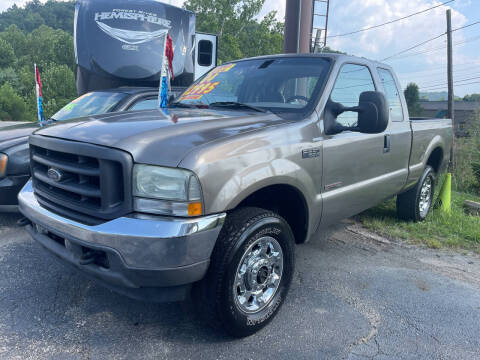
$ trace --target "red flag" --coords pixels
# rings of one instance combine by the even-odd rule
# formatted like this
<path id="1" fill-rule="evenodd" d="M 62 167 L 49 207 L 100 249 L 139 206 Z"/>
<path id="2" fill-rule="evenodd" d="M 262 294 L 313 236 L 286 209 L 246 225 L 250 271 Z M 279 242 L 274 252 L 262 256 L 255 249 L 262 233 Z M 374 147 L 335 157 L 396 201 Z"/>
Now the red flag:
<path id="1" fill-rule="evenodd" d="M 39 90 L 38 96 L 42 97 L 42 84 L 38 67 L 35 67 L 36 71 L 36 81 L 38 85 L 38 92 Z"/>
<path id="2" fill-rule="evenodd" d="M 173 70 L 173 66 L 172 64 L 174 55 L 173 46 L 173 41 L 169 34 L 167 34 L 166 45 L 165 55 L 167 58 L 171 76 L 171 80 L 175 79 L 174 78 Z"/>

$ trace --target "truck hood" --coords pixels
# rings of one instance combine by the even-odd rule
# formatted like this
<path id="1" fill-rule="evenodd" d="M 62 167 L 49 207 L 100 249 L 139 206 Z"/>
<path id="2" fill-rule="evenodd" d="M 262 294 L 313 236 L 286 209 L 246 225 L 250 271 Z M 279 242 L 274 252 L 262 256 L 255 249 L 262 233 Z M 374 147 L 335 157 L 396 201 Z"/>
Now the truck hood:
<path id="1" fill-rule="evenodd" d="M 12 146 L 18 145 L 19 143 L 28 141 L 28 136 L 32 134 L 40 126 L 35 123 L 21 123 L 23 124 L 14 125 L 0 128 L 0 151 L 10 148 Z"/>
<path id="2" fill-rule="evenodd" d="M 17 138 L 24 137 L 28 136 L 34 132 L 40 126 L 36 123 L 23 123 L 21 124 L 8 126 L 6 127 L 0 128 L 0 142 L 17 139 Z"/>
<path id="3" fill-rule="evenodd" d="M 189 152 L 196 147 L 213 141 L 269 126 L 290 122 L 270 113 L 262 113 L 246 111 L 217 111 L 209 109 L 168 109 L 108 114 L 68 121 L 35 131 L 35 135 L 47 136 L 116 148 L 129 152 L 136 162 L 174 167 L 178 165 Z"/>

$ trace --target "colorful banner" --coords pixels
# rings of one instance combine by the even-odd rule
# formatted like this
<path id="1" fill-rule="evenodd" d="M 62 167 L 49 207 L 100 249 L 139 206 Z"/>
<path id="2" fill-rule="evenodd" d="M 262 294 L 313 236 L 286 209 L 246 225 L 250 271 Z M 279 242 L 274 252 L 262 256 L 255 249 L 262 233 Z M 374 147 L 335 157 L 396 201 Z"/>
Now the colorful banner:
<path id="1" fill-rule="evenodd" d="M 215 68 L 208 73 L 203 80 L 187 89 L 180 99 L 181 100 L 197 100 L 201 99 L 204 95 L 209 93 L 215 89 L 220 83 L 219 81 L 214 82 L 213 80 L 221 73 L 227 72 L 233 68 L 236 65 L 233 63 L 219 66 Z"/>
<path id="2" fill-rule="evenodd" d="M 170 87 L 170 83 L 174 77 L 172 64 L 174 55 L 173 44 L 172 37 L 167 33 L 164 46 L 165 48 L 164 55 L 162 61 L 162 68 L 160 80 L 159 97 L 159 108 L 166 108 L 168 105 L 168 94 Z"/>
<path id="3" fill-rule="evenodd" d="M 42 84 L 40 76 L 40 73 L 36 64 L 34 64 L 35 79 L 36 87 L 37 109 L 37 115 L 40 126 L 43 126 L 45 121 L 43 107 L 42 88 Z"/>

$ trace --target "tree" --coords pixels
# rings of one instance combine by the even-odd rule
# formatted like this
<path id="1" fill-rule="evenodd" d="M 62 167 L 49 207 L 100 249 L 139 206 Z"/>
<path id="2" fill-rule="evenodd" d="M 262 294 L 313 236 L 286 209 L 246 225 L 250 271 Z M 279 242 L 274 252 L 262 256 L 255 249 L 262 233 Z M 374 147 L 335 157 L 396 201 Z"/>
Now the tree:
<path id="1" fill-rule="evenodd" d="M 6 41 L 10 44 L 14 51 L 16 57 L 18 58 L 25 55 L 28 50 L 27 46 L 27 42 L 25 34 L 15 25 L 10 25 L 6 30 L 0 33 L 0 38 Z"/>
<path id="2" fill-rule="evenodd" d="M 4 30 L 13 24 L 17 25 L 22 31 L 30 32 L 42 25 L 46 25 L 56 29 L 61 29 L 73 35 L 73 28 L 75 1 L 60 1 L 50 0 L 43 4 L 38 0 L 28 1 L 24 8 L 14 5 L 0 14 L 0 31 Z"/>
<path id="3" fill-rule="evenodd" d="M 264 4 L 265 0 L 188 0 L 184 5 L 186 9 L 190 10 L 196 13 L 196 30 L 203 32 L 214 33 L 218 35 L 219 41 L 218 58 L 220 63 L 240 58 L 268 54 L 278 53 L 282 52 L 283 42 L 283 25 L 276 20 L 274 11 L 268 14 L 260 22 L 256 19 Z"/>
<path id="4" fill-rule="evenodd" d="M 8 83 L 15 89 L 17 89 L 21 87 L 20 79 L 15 71 L 12 67 L 8 67 L 3 69 L 0 68 L 0 86 L 5 85 L 3 84 Z"/>
<path id="5" fill-rule="evenodd" d="M 8 66 L 12 66 L 15 61 L 15 54 L 13 49 L 11 45 L 6 41 L 0 38 L 0 68 L 3 68 Z"/>
<path id="6" fill-rule="evenodd" d="M 421 115 L 422 111 L 421 107 L 419 103 L 420 98 L 419 97 L 419 88 L 417 84 L 413 83 L 409 83 L 406 88 L 404 92 L 410 116 L 417 116 Z"/>
<path id="7" fill-rule="evenodd" d="M 480 102 L 480 94 L 474 93 L 476 94 L 472 94 L 464 96 L 463 101 L 472 102 Z"/>
<path id="8" fill-rule="evenodd" d="M 19 96 L 7 81 L 3 86 L 0 87 L 0 120 L 11 120 L 16 121 L 25 120 L 24 116 L 25 114 L 26 107 L 25 103 L 21 97 Z"/>
<path id="9" fill-rule="evenodd" d="M 74 72 L 65 64 L 61 65 L 52 64 L 42 72 L 43 94 L 45 105 L 45 117 L 50 117 L 62 107 L 77 97 Z"/>

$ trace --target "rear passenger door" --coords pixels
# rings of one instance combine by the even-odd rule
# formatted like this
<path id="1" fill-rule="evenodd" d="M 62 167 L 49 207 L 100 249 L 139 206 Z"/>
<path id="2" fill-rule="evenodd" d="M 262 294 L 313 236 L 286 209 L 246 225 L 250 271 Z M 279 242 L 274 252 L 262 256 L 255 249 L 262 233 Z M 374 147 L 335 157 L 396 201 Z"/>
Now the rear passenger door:
<path id="1" fill-rule="evenodd" d="M 388 137 L 389 146 L 388 151 L 385 155 L 387 161 L 385 165 L 385 174 L 389 174 L 390 191 L 392 195 L 402 190 L 406 183 L 408 175 L 408 168 L 411 148 L 412 134 L 409 120 L 405 111 L 402 102 L 400 94 L 401 88 L 395 78 L 391 70 L 384 68 L 377 68 L 380 81 L 383 89 L 381 89 L 384 93 L 389 105 L 390 119 L 389 126 L 386 133 Z"/>
<path id="2" fill-rule="evenodd" d="M 384 152 L 385 138 L 386 133 L 376 134 L 366 134 L 350 131 L 343 131 L 342 133 L 331 135 L 326 135 L 323 144 L 323 207 L 322 224 L 327 224 L 353 215 L 373 206 L 392 194 L 392 188 L 389 177 L 385 170 L 390 160 L 388 153 Z M 368 66 L 360 64 L 347 64 L 342 65 L 330 96 L 331 100 L 347 107 L 358 106 L 360 94 L 365 91 L 377 91 L 371 70 Z M 353 112 L 345 112 L 337 117 L 337 121 L 345 126 L 357 126 L 358 113 Z"/>

